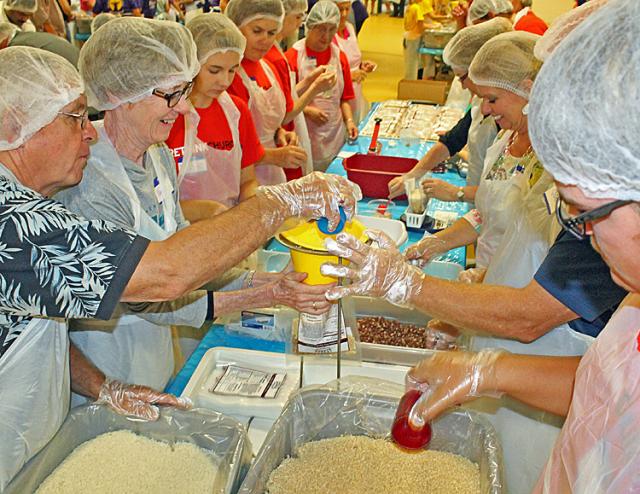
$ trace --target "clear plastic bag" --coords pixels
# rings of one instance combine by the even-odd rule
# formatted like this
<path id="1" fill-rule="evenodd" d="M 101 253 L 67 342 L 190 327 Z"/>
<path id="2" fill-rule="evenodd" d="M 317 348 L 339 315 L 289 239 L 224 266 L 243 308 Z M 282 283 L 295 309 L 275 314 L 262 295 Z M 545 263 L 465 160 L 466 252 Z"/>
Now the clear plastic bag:
<path id="1" fill-rule="evenodd" d="M 119 430 L 127 430 L 148 438 L 172 444 L 179 442 L 189 442 L 205 450 L 214 457 L 218 463 L 218 472 L 215 485 L 211 487 L 210 493 L 225 494 L 236 491 L 251 461 L 251 446 L 243 426 L 233 419 L 219 413 L 202 409 L 186 411 L 162 407 L 160 418 L 153 422 L 148 422 L 132 419 L 113 413 L 104 405 L 85 405 L 72 410 L 61 427 L 51 441 L 34 457 L 25 466 L 7 487 L 5 494 L 21 494 L 32 493 L 71 453 L 76 447 L 102 434 Z M 95 475 L 101 472 L 90 472 Z"/>
<path id="2" fill-rule="evenodd" d="M 388 438 L 399 400 L 404 392 L 404 386 L 375 379 L 347 377 L 324 385 L 303 388 L 291 397 L 280 417 L 273 426 L 239 490 L 239 494 L 264 493 L 271 473 L 286 457 L 295 456 L 300 446 L 308 442 L 348 435 L 363 435 L 376 438 Z M 502 453 L 495 432 L 489 423 L 473 411 L 459 409 L 443 415 L 433 423 L 433 436 L 428 448 L 461 455 L 478 464 L 481 478 L 481 493 L 486 494 L 497 494 L 503 492 L 502 471 Z"/>

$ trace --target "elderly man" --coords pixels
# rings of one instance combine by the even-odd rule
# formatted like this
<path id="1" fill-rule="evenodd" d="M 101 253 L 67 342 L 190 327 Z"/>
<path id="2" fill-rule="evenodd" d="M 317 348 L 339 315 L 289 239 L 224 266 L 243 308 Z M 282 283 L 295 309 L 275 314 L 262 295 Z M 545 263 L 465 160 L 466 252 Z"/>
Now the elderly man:
<path id="1" fill-rule="evenodd" d="M 48 33 L 38 32 L 27 32 L 19 30 L 15 25 L 7 22 L 0 22 L 0 50 L 7 47 L 20 46 L 27 46 L 42 49 L 60 55 L 76 67 L 78 62 L 80 50 L 72 44 L 63 38 Z"/>
<path id="2" fill-rule="evenodd" d="M 0 22 L 10 22 L 23 31 L 35 32 L 36 29 L 32 19 L 37 9 L 37 5 L 36 0 L 0 0 Z"/>
<path id="3" fill-rule="evenodd" d="M 533 0 L 511 0 L 513 7 L 514 16 L 513 18 L 514 30 L 520 30 L 539 35 L 543 35 L 548 28 L 546 23 L 532 11 L 532 6 Z"/>
<path id="4" fill-rule="evenodd" d="M 68 411 L 70 387 L 123 413 L 154 419 L 159 413 L 152 403 L 186 406 L 183 401 L 142 386 L 133 386 L 108 379 L 80 355 L 68 342 L 66 318 L 109 318 L 117 302 L 171 301 L 194 290 L 236 264 L 270 237 L 287 217 L 328 217 L 333 227 L 339 220 L 338 205 L 341 200 L 348 215 L 353 215 L 359 191 L 346 180 L 315 174 L 296 181 L 265 189 L 227 213 L 186 228 L 164 240 L 152 242 L 130 231 L 101 220 L 87 221 L 49 198 L 59 190 L 80 183 L 89 152 L 89 144 L 97 135 L 88 119 L 82 82 L 76 70 L 62 57 L 29 47 L 13 47 L 0 51 L 0 223 L 0 383 L 0 489 L 55 433 Z"/>

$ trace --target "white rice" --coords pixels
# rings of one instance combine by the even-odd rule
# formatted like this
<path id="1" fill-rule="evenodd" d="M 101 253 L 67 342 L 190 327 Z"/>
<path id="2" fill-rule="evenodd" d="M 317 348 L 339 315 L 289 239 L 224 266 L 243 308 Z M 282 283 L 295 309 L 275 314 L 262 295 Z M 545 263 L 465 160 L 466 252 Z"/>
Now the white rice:
<path id="1" fill-rule="evenodd" d="M 285 459 L 277 469 L 272 472 L 267 485 L 267 494 L 325 494 L 329 493 L 356 494 L 372 493 L 379 494 L 480 494 L 480 478 L 478 466 L 467 459 L 450 453 L 428 450 L 412 453 L 402 451 L 389 441 L 361 436 L 345 436 L 308 443 L 300 448 L 296 458 Z"/>
<path id="2" fill-rule="evenodd" d="M 39 487 L 35 494 L 64 494 L 68 493 L 117 494 L 170 493 L 191 494 L 212 493 L 217 471 L 215 460 L 195 444 L 183 442 L 172 445 L 154 440 L 124 430 L 103 434 L 77 447 L 52 473 Z"/>

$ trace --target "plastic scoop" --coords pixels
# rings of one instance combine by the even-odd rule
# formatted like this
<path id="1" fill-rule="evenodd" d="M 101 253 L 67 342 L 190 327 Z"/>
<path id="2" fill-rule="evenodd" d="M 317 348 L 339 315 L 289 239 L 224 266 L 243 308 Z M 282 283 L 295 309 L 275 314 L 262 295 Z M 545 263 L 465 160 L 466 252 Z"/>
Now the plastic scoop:
<path id="1" fill-rule="evenodd" d="M 422 395 L 421 391 L 415 389 L 411 389 L 404 394 L 400 401 L 394 420 L 391 431 L 392 438 L 396 444 L 402 448 L 409 450 L 416 450 L 424 448 L 430 442 L 432 435 L 432 430 L 430 424 L 426 423 L 422 428 L 416 429 L 412 426 L 409 420 L 410 413 L 414 405 Z"/>
<path id="2" fill-rule="evenodd" d="M 380 129 L 382 118 L 376 118 L 370 146 L 368 150 L 368 154 L 376 154 L 378 151 L 378 137 Z"/>
<path id="3" fill-rule="evenodd" d="M 340 216 L 340 220 L 336 228 L 332 232 L 329 228 L 329 220 L 325 217 L 320 218 L 317 222 L 317 226 L 319 230 L 323 233 L 327 235 L 334 235 L 340 233 L 344 228 L 347 220 L 346 215 L 342 206 L 340 206 L 339 209 Z"/>

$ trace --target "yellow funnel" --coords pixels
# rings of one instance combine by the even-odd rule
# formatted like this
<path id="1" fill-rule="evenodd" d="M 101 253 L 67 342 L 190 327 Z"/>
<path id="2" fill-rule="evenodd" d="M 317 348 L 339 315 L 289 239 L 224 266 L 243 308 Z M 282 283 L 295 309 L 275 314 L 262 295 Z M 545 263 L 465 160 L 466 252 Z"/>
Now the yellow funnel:
<path id="1" fill-rule="evenodd" d="M 290 249 L 292 261 L 295 271 L 308 273 L 304 283 L 311 285 L 325 284 L 335 282 L 335 278 L 322 275 L 319 268 L 324 262 L 338 263 L 338 258 L 328 253 L 324 244 L 325 239 L 335 237 L 335 235 L 325 234 L 318 229 L 316 221 L 310 221 L 299 225 L 278 235 L 278 240 Z M 368 237 L 364 234 L 366 227 L 356 219 L 346 223 L 343 231 L 352 235 L 364 243 Z M 343 262 L 348 265 L 348 260 Z"/>

